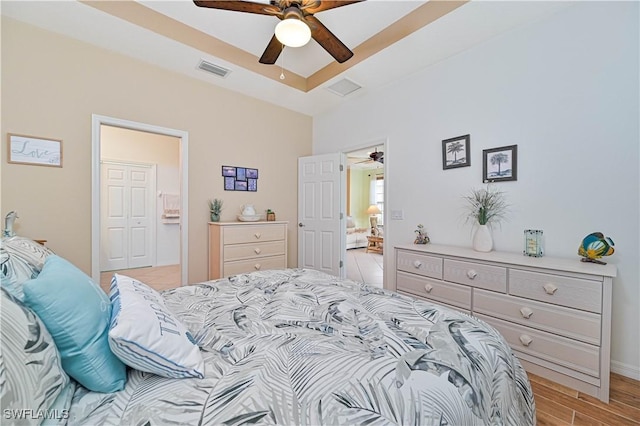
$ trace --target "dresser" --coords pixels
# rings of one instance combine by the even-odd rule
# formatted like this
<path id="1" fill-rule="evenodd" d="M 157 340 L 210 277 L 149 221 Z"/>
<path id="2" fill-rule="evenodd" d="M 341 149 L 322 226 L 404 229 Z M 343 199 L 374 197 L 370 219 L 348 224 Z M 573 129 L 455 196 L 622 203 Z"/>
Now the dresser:
<path id="1" fill-rule="evenodd" d="M 497 252 L 481 253 L 467 248 L 429 244 L 396 246 L 396 291 L 445 305 L 477 317 L 494 326 L 504 337 L 527 371 L 560 383 L 608 402 L 609 394 L 612 281 L 617 272 L 615 265 L 601 265 L 581 262 L 580 258 L 528 257 L 518 253 Z"/>
<path id="2" fill-rule="evenodd" d="M 267 222 L 209 222 L 209 267 L 208 278 L 211 280 L 238 274 L 270 269 L 285 269 L 287 265 L 287 228 L 288 222 L 282 221 L 271 221 Z"/>

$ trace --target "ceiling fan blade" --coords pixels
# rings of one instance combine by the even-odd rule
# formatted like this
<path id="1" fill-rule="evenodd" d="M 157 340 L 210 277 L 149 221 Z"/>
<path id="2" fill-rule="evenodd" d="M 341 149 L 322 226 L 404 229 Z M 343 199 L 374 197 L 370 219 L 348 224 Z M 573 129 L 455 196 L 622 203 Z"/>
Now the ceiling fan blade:
<path id="1" fill-rule="evenodd" d="M 309 25 L 313 39 L 317 41 L 333 58 L 341 64 L 353 56 L 353 52 L 345 45 L 327 28 L 316 18 L 311 15 L 309 15 L 304 18 Z"/>
<path id="2" fill-rule="evenodd" d="M 319 12 L 360 2 L 365 0 L 322 0 L 318 2 L 312 2 L 309 6 L 303 4 L 301 8 L 305 14 L 314 14 Z"/>
<path id="3" fill-rule="evenodd" d="M 276 15 L 281 14 L 281 10 L 276 6 L 268 4 L 248 1 L 230 0 L 194 0 L 194 2 L 198 7 L 217 9 L 259 14 L 268 15 Z"/>
<path id="4" fill-rule="evenodd" d="M 265 64 L 274 64 L 282 51 L 283 47 L 282 43 L 279 42 L 275 35 L 273 35 L 270 41 L 262 55 L 259 60 L 260 63 Z"/>

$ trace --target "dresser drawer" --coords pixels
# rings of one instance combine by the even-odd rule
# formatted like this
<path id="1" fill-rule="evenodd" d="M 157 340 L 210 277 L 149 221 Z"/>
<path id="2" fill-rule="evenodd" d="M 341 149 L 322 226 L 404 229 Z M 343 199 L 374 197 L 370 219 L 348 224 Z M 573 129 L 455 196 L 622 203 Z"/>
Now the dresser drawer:
<path id="1" fill-rule="evenodd" d="M 508 321 L 546 331 L 566 337 L 575 339 L 598 346 L 600 345 L 601 322 L 601 316 L 593 313 L 557 306 L 535 301 L 479 289 L 475 289 L 474 294 L 474 313 L 482 313 Z"/>
<path id="2" fill-rule="evenodd" d="M 285 254 L 285 240 L 279 241 L 242 244 L 229 245 L 224 248 L 223 261 L 231 261 L 252 258 L 259 258 L 268 256 L 281 255 Z"/>
<path id="3" fill-rule="evenodd" d="M 444 280 L 475 287 L 482 288 L 495 291 L 506 292 L 506 281 L 507 273 L 506 268 L 502 267 L 448 259 L 444 259 Z"/>
<path id="4" fill-rule="evenodd" d="M 230 262 L 224 262 L 223 267 L 223 276 L 226 277 L 234 275 L 253 272 L 262 270 L 275 269 L 286 269 L 286 260 L 284 255 L 281 256 L 278 256 Z"/>
<path id="5" fill-rule="evenodd" d="M 438 279 L 442 279 L 443 275 L 443 259 L 439 257 L 429 256 L 424 254 L 399 250 L 397 253 L 397 257 L 396 261 L 398 270 Z"/>
<path id="6" fill-rule="evenodd" d="M 511 269 L 509 273 L 509 290 L 510 294 L 555 304 L 598 313 L 602 313 L 602 282 L 594 281 L 583 279 L 573 278 L 550 274 L 539 273 L 515 269 Z"/>
<path id="7" fill-rule="evenodd" d="M 471 288 L 459 285 L 417 276 L 402 272 L 398 272 L 396 282 L 398 290 L 413 294 L 431 300 L 447 303 L 467 310 L 471 310 Z"/>
<path id="8" fill-rule="evenodd" d="M 223 240 L 225 245 L 234 244 L 266 241 L 285 240 L 285 226 L 277 224 L 273 225 L 246 225 L 229 227 L 224 229 L 224 233 Z"/>
<path id="9" fill-rule="evenodd" d="M 536 330 L 530 328 L 509 323 L 484 315 L 475 315 L 479 318 L 494 326 L 504 337 L 513 350 L 528 354 L 561 366 L 598 378 L 600 369 L 599 347 Z"/>

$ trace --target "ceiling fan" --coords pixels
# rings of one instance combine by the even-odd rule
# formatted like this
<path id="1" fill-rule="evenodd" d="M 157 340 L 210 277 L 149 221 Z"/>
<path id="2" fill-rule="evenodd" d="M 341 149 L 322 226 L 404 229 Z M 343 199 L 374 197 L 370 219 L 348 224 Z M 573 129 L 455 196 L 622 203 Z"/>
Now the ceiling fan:
<path id="1" fill-rule="evenodd" d="M 377 151 L 377 147 L 375 151 L 370 153 L 369 155 L 369 159 L 358 162 L 355 164 L 378 162 L 382 164 L 384 163 L 384 152 L 380 151 Z"/>
<path id="2" fill-rule="evenodd" d="M 334 59 L 341 64 L 353 56 L 353 52 L 314 16 L 315 13 L 359 2 L 365 0 L 270 0 L 268 4 L 250 1 L 232 0 L 194 0 L 195 4 L 200 7 L 234 11 L 275 16 L 282 21 L 276 26 L 275 32 L 259 60 L 262 64 L 274 64 L 285 46 L 296 47 L 304 45 L 311 37 L 323 47 Z M 291 30 L 298 33 L 302 33 L 304 40 L 288 42 L 281 33 Z"/>

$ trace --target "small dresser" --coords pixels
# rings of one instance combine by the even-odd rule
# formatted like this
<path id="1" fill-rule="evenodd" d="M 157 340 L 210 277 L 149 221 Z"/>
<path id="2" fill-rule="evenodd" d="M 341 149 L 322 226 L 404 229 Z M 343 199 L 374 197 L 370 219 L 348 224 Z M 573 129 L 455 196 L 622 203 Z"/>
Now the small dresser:
<path id="1" fill-rule="evenodd" d="M 481 253 L 467 248 L 428 244 L 424 246 L 410 245 L 396 247 L 396 290 L 445 305 L 475 316 L 494 326 L 502 334 L 522 363 L 526 370 L 583 392 L 608 402 L 609 394 L 612 281 L 617 272 L 615 265 L 601 265 L 581 262 L 579 258 L 528 257 L 518 253 L 495 252 Z"/>
<path id="2" fill-rule="evenodd" d="M 285 269 L 287 265 L 287 221 L 270 221 L 268 222 L 209 222 L 209 267 L 208 278 L 211 280 L 238 274 L 270 269 Z"/>

